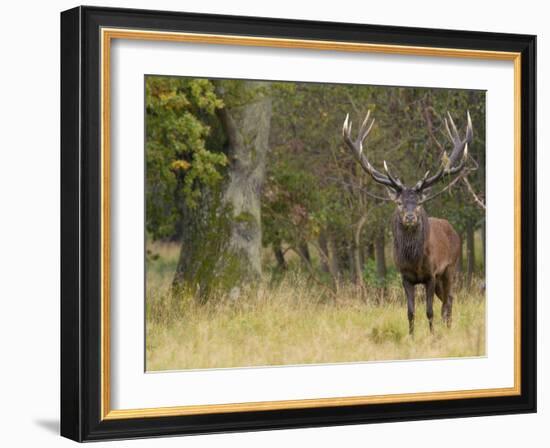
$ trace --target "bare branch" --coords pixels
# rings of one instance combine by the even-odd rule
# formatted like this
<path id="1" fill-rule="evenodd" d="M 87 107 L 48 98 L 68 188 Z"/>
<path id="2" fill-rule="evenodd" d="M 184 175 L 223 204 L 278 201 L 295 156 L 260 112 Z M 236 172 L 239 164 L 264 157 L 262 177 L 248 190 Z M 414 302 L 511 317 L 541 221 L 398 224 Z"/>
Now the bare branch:
<path id="1" fill-rule="evenodd" d="M 434 194 L 427 197 L 421 201 L 420 200 L 419 204 L 423 204 L 431 200 L 445 192 L 451 189 L 459 180 L 465 176 L 465 172 L 455 178 L 445 187 L 441 190 Z"/>
<path id="2" fill-rule="evenodd" d="M 466 177 L 464 176 L 462 179 L 466 186 L 469 192 L 473 198 L 475 202 L 481 209 L 486 210 L 486 206 L 485 204 L 478 196 L 475 192 L 473 188 Z"/>
<path id="3" fill-rule="evenodd" d="M 332 289 L 328 287 L 324 282 L 317 277 L 315 270 L 311 264 L 311 262 L 304 256 L 302 252 L 293 246 L 289 248 L 298 255 L 304 263 L 308 271 L 309 276 L 311 280 L 312 280 L 327 292 L 328 292 L 335 301 L 337 298 L 337 293 L 336 289 Z"/>
<path id="4" fill-rule="evenodd" d="M 428 132 L 430 137 L 435 144 L 442 153 L 444 150 L 444 146 L 440 143 L 435 134 L 433 128 L 433 123 L 430 116 L 430 112 L 434 112 L 432 107 L 425 107 L 424 110 L 424 118 L 427 124 Z"/>

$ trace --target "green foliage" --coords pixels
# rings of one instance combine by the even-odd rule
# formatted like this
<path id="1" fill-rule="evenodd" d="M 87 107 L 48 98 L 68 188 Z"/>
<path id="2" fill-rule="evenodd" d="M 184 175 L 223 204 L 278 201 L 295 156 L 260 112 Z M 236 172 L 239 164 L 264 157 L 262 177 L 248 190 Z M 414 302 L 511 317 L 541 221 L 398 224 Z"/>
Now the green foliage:
<path id="1" fill-rule="evenodd" d="M 285 241 L 294 245 L 307 240 L 318 234 L 322 211 L 322 196 L 316 187 L 317 179 L 313 173 L 297 169 L 283 160 L 271 169 L 263 194 L 262 209 L 262 218 L 263 240 L 264 245 Z"/>
<path id="2" fill-rule="evenodd" d="M 389 224 L 394 208 L 392 203 L 373 199 L 368 192 L 381 197 L 387 197 L 385 189 L 371 180 L 362 170 L 342 141 L 341 128 L 345 117 L 348 112 L 356 130 L 369 109 L 377 121 L 365 144 L 365 151 L 371 163 L 380 170 L 386 160 L 393 173 L 408 185 L 414 185 L 429 169 L 432 173 L 438 168 L 443 151 L 452 149 L 447 137 L 444 122 L 447 110 L 451 113 L 458 127 L 463 131 L 468 109 L 474 124 L 474 142 L 469 147 L 470 160 L 467 166 L 472 170 L 468 177 L 474 189 L 483 197 L 485 188 L 485 92 L 464 90 L 295 83 L 277 83 L 272 87 L 276 90 L 271 140 L 272 144 L 271 161 L 268 165 L 269 174 L 264 199 L 270 206 L 263 209 L 264 243 L 281 240 L 291 243 L 298 233 L 301 241 L 313 241 L 322 231 L 344 242 L 351 239 L 356 226 L 364 214 L 368 216 L 361 230 L 360 241 L 361 247 L 373 241 L 382 233 L 389 235 Z M 469 223 L 478 229 L 484 218 L 484 213 L 474 202 L 462 183 L 458 184 L 426 205 L 429 215 L 448 219 L 460 234 Z M 292 220 L 292 204 L 299 206 L 307 220 L 298 224 Z M 452 179 L 447 178 L 434 187 L 432 194 L 444 188 Z M 279 194 L 273 202 L 274 192 Z M 286 177 L 281 171 L 291 173 Z"/>
<path id="3" fill-rule="evenodd" d="M 366 285 L 377 288 L 385 288 L 389 286 L 396 286 L 401 283 L 400 279 L 400 275 L 398 271 L 392 266 L 387 269 L 386 276 L 383 280 L 378 276 L 376 264 L 375 260 L 371 259 L 367 259 L 364 265 L 363 274 L 363 278 Z"/>
<path id="4" fill-rule="evenodd" d="M 181 216 L 182 204 L 191 209 L 197 207 L 200 202 L 203 188 L 217 185 L 223 179 L 222 168 L 227 162 L 226 156 L 221 152 L 207 149 L 207 140 L 211 132 L 211 126 L 216 110 L 223 106 L 223 102 L 216 94 L 212 82 L 205 79 L 195 79 L 155 76 L 146 76 L 146 179 L 147 229 L 155 239 L 173 235 L 176 226 Z"/>
<path id="5" fill-rule="evenodd" d="M 389 322 L 385 321 L 381 327 L 376 326 L 371 330 L 370 337 L 372 341 L 376 344 L 382 344 L 390 342 L 395 344 L 399 344 L 407 335 L 407 330 L 403 328 L 403 326 L 394 321 L 395 322 Z"/>
<path id="6" fill-rule="evenodd" d="M 187 226 L 212 226 L 213 232 L 199 232 L 203 246 L 214 257 L 223 258 L 218 239 L 230 233 L 228 225 L 211 220 L 208 209 L 213 196 L 230 177 L 230 163 L 238 163 L 228 147 L 228 138 L 218 117 L 221 108 L 231 107 L 238 116 L 241 107 L 254 102 L 268 95 L 273 99 L 269 151 L 264 182 L 261 188 L 262 245 L 295 249 L 307 244 L 313 254 L 316 279 L 323 284 L 330 284 L 333 274 L 321 269 L 320 239 L 330 240 L 333 245 L 330 256 L 336 259 L 342 281 L 353 279 L 352 248 L 365 248 L 382 235 L 391 245 L 390 222 L 394 207 L 393 203 L 373 198 L 370 194 L 385 198 L 387 191 L 366 175 L 342 141 L 341 129 L 345 117 L 349 112 L 354 134 L 369 109 L 377 121 L 363 147 L 369 160 L 380 171 L 385 160 L 391 171 L 410 187 L 429 169 L 432 173 L 438 168 L 443 151 L 452 149 L 445 132 L 444 118 L 447 111 L 451 113 L 460 131 L 464 130 L 467 110 L 471 113 L 474 129 L 474 142 L 469 146 L 468 179 L 474 189 L 483 200 L 485 191 L 485 91 L 332 84 L 197 79 L 148 76 L 146 80 L 146 160 L 147 174 L 146 193 L 147 232 L 152 239 L 182 238 Z M 425 205 L 429 215 L 447 219 L 461 235 L 468 226 L 479 230 L 485 216 L 463 184 L 460 182 Z M 397 282 L 398 276 L 390 265 L 386 280 L 377 279 L 375 261 L 369 259 L 360 266 L 364 282 L 375 287 L 386 287 Z M 232 217 L 233 222 L 243 226 L 255 220 L 245 212 Z M 444 178 L 430 193 L 435 193 L 447 186 L 452 179 Z M 211 268 L 204 260 L 198 257 L 197 272 Z M 276 262 L 264 260 L 264 271 L 269 272 Z M 240 268 L 227 270 L 239 276 Z M 224 261 L 231 268 L 233 258 Z M 254 139 L 254 130 L 246 135 Z"/>

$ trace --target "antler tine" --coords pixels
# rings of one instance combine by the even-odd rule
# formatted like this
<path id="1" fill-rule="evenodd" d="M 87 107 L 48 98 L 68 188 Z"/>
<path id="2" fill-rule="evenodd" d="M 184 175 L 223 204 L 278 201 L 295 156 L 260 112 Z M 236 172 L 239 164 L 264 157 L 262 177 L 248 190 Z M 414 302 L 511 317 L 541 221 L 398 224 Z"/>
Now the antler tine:
<path id="1" fill-rule="evenodd" d="M 464 139 L 461 139 L 455 125 L 449 112 L 448 113 L 449 117 L 451 121 L 451 125 L 456 135 L 454 139 L 452 139 L 453 149 L 451 153 L 449 162 L 448 169 L 452 168 L 455 163 L 460 161 L 465 160 L 466 154 L 465 148 L 467 144 L 473 140 L 473 127 L 471 122 L 471 118 L 467 110 L 467 123 L 465 135 Z"/>
<path id="2" fill-rule="evenodd" d="M 444 118 L 444 122 L 448 135 L 451 140 L 451 142 L 454 138 L 454 137 L 451 131 L 448 123 L 448 119 L 446 118 Z"/>
<path id="3" fill-rule="evenodd" d="M 391 181 L 395 184 L 401 187 L 402 187 L 402 185 L 401 181 L 397 178 L 394 177 L 390 172 L 387 164 L 385 160 L 383 162 L 384 169 L 386 174 Z"/>
<path id="4" fill-rule="evenodd" d="M 359 133 L 361 134 L 364 130 L 369 119 L 370 115 L 370 110 L 368 110 L 366 116 L 361 125 Z"/>
<path id="5" fill-rule="evenodd" d="M 463 168 L 467 159 L 468 155 L 468 144 L 466 143 L 465 145 L 464 152 L 459 164 L 458 165 L 453 167 L 449 167 L 445 174 L 448 174 L 453 175 L 461 171 Z"/>
<path id="6" fill-rule="evenodd" d="M 342 134 L 345 139 L 347 131 L 347 130 L 349 118 L 349 113 L 347 113 L 345 118 L 342 129 Z"/>
<path id="7" fill-rule="evenodd" d="M 387 172 L 387 176 L 378 171 L 372 166 L 363 152 L 363 142 L 372 130 L 375 120 L 370 118 L 370 110 L 369 110 L 359 129 L 358 135 L 356 140 L 353 140 L 351 136 L 352 123 L 349 118 L 349 114 L 346 115 L 342 130 L 344 141 L 362 167 L 375 181 L 398 191 L 402 189 L 402 185 L 400 181 Z"/>
<path id="8" fill-rule="evenodd" d="M 453 146 L 450 156 L 444 151 L 441 160 L 441 164 L 436 174 L 429 178 L 425 178 L 421 181 L 417 183 L 415 187 L 418 191 L 430 187 L 440 179 L 444 174 L 455 174 L 461 171 L 464 167 L 468 153 L 468 144 L 472 142 L 473 138 L 473 127 L 471 117 L 467 110 L 467 125 L 464 139 L 460 139 L 460 134 L 451 116 L 450 112 L 447 112 L 447 116 L 444 120 L 447 133 Z"/>
<path id="9" fill-rule="evenodd" d="M 362 143 L 369 134 L 375 122 L 375 119 L 373 118 L 370 123 L 370 124 L 367 129 L 366 129 L 362 135 L 362 137 L 361 141 Z"/>
<path id="10" fill-rule="evenodd" d="M 369 126 L 368 123 L 371 111 L 369 109 L 364 120 L 361 125 L 359 132 L 359 137 L 361 140 L 361 142 L 363 142 L 370 132 L 375 121 L 374 117 Z"/>
<path id="11" fill-rule="evenodd" d="M 467 122 L 466 139 L 469 143 L 470 142 L 473 140 L 473 127 L 471 117 L 468 109 L 467 112 Z"/>
<path id="12" fill-rule="evenodd" d="M 424 175 L 422 179 L 418 181 L 416 185 L 415 184 L 415 189 L 417 190 L 421 190 L 423 187 L 424 182 L 425 182 L 429 175 L 430 171 L 429 169 Z"/>
<path id="13" fill-rule="evenodd" d="M 449 111 L 447 111 L 447 113 L 449 120 L 450 121 L 454 136 L 455 139 L 459 139 L 459 133 L 455 124 Z"/>

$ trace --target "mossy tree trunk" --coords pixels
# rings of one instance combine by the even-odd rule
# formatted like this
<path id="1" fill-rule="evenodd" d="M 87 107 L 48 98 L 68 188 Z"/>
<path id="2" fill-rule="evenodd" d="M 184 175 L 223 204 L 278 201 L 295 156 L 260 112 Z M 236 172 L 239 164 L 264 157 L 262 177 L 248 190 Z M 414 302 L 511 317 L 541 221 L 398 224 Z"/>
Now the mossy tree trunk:
<path id="1" fill-rule="evenodd" d="M 189 213 L 189 218 L 183 229 L 182 247 L 174 281 L 174 287 L 188 289 L 204 300 L 215 294 L 229 293 L 232 298 L 237 298 L 246 287 L 255 283 L 262 275 L 261 256 L 262 239 L 261 218 L 261 189 L 264 181 L 272 108 L 270 96 L 266 92 L 266 83 L 246 82 L 241 84 L 238 101 L 227 101 L 225 107 L 219 110 L 220 122 L 227 138 L 229 163 L 226 179 L 219 191 L 211 193 L 211 198 Z M 218 91 L 225 99 L 222 83 Z"/>

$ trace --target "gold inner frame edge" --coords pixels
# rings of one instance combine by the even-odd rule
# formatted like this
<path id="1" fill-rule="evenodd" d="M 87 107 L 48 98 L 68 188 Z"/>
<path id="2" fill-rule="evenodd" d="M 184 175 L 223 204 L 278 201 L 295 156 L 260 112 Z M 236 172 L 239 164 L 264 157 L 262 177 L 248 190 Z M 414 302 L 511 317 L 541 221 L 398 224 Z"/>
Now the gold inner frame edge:
<path id="1" fill-rule="evenodd" d="M 274 38 L 174 32 L 147 31 L 134 29 L 102 28 L 100 32 L 101 54 L 101 260 L 101 333 L 100 337 L 101 363 L 100 381 L 101 387 L 100 408 L 101 420 L 159 417 L 270 410 L 296 409 L 421 401 L 510 396 L 521 394 L 521 319 L 521 164 L 521 53 L 465 49 L 311 40 Z M 205 44 L 307 49 L 329 51 L 361 52 L 436 57 L 452 57 L 476 59 L 513 61 L 514 65 L 514 363 L 514 387 L 414 393 L 270 401 L 126 409 L 111 409 L 110 368 L 110 154 L 110 51 L 112 39 L 121 39 L 197 43 Z"/>

